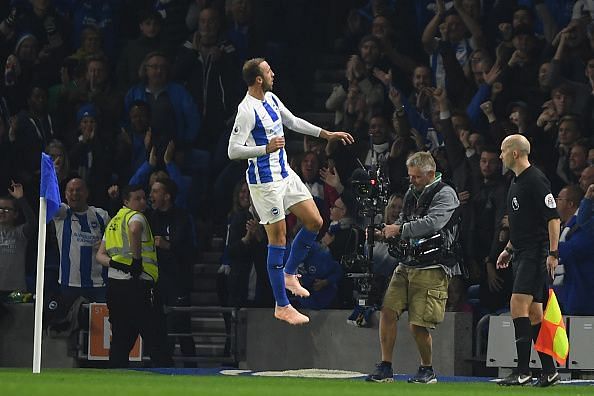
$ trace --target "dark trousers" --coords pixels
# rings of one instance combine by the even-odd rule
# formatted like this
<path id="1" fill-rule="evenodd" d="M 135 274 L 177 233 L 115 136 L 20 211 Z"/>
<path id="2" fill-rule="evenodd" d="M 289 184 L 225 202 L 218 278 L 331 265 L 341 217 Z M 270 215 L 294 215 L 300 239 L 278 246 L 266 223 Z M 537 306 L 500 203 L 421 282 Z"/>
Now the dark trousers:
<path id="1" fill-rule="evenodd" d="M 175 348 L 175 343 L 178 339 L 180 346 L 180 351 L 184 357 L 196 357 L 195 341 L 192 335 L 191 312 L 186 312 L 172 311 L 164 315 L 162 319 L 166 326 L 165 331 L 168 342 L 168 353 L 173 356 Z M 174 287 L 162 281 L 165 277 L 163 276 L 157 285 L 157 296 L 163 300 L 164 305 L 170 306 L 185 307 L 190 306 L 190 294 L 180 295 Z M 197 367 L 195 362 L 185 361 L 183 367 Z M 189 334 L 184 336 L 168 336 L 173 333 L 176 334 Z"/>
<path id="2" fill-rule="evenodd" d="M 106 297 L 112 331 L 112 336 L 109 359 L 111 368 L 123 368 L 128 367 L 128 355 L 133 346 L 136 339 L 139 334 L 143 337 L 144 343 L 154 367 L 167 367 L 172 366 L 171 356 L 167 353 L 166 342 L 160 329 L 164 326 L 160 321 L 159 308 L 162 312 L 162 306 L 154 302 L 152 282 L 138 280 L 123 280 L 109 279 Z"/>
<path id="3" fill-rule="evenodd" d="M 167 331 L 171 333 L 185 333 L 189 334 L 192 332 L 191 323 L 191 315 L 187 312 L 171 312 L 167 314 Z M 185 357 L 196 357 L 196 352 L 195 345 L 193 336 L 189 335 L 187 336 L 169 337 L 169 353 L 172 355 L 175 347 L 175 338 L 179 341 L 181 354 Z M 196 367 L 196 362 L 184 362 L 184 367 Z"/>

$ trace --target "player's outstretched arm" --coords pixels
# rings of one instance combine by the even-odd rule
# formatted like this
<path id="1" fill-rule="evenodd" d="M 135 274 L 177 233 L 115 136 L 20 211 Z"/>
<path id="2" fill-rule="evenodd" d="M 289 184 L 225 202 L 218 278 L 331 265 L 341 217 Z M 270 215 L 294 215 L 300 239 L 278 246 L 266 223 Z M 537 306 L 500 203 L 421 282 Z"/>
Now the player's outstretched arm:
<path id="1" fill-rule="evenodd" d="M 328 142 L 339 141 L 346 145 L 354 143 L 354 137 L 349 133 L 340 131 L 332 132 L 322 129 L 320 133 L 319 137 L 327 140 Z"/>

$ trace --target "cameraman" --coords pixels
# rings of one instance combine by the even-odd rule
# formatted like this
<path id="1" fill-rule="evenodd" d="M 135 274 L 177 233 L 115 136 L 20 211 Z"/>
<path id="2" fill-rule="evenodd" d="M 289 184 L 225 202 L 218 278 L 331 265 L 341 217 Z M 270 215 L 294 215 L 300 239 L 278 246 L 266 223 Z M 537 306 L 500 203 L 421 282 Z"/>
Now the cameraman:
<path id="1" fill-rule="evenodd" d="M 408 310 L 410 329 L 415 340 L 421 359 L 421 365 L 416 375 L 410 378 L 407 382 L 420 383 L 436 383 L 437 379 L 432 367 L 432 337 L 428 330 L 433 328 L 443 320 L 445 309 L 449 279 L 459 268 L 452 258 L 426 262 L 408 257 L 402 257 L 392 277 L 384 298 L 379 327 L 382 361 L 377 364 L 375 371 L 366 378 L 367 381 L 382 382 L 393 382 L 392 356 L 396 338 L 397 322 L 403 311 Z M 400 237 L 404 242 L 415 243 L 418 239 L 442 233 L 445 248 L 454 243 L 455 233 L 449 223 L 459 203 L 455 190 L 441 181 L 441 174 L 436 172 L 436 164 L 430 153 L 419 151 L 408 158 L 406 163 L 411 184 L 404 198 L 404 205 L 401 213 L 395 224 L 387 225 L 377 234 L 385 239 Z"/>

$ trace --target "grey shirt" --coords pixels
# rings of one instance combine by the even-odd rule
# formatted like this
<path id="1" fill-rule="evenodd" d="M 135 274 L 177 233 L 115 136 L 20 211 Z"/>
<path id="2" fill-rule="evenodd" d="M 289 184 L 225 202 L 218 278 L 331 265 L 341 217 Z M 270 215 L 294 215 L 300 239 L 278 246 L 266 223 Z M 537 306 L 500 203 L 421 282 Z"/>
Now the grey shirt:
<path id="1" fill-rule="evenodd" d="M 19 199 L 16 205 L 21 207 L 25 215 L 26 220 L 25 224 L 15 226 L 9 225 L 0 225 L 0 291 L 26 291 L 25 276 L 25 260 L 27 243 L 33 232 L 34 216 L 31 209 L 24 199 Z"/>

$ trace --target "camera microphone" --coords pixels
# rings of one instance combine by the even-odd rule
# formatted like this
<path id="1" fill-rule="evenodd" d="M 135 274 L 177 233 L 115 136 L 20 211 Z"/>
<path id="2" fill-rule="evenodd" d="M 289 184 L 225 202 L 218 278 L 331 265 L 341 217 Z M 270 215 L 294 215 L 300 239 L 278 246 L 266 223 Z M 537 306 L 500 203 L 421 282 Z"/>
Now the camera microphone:
<path id="1" fill-rule="evenodd" d="M 356 158 L 356 162 L 357 162 L 360 168 L 365 170 L 366 169 L 364 165 L 359 158 Z"/>

